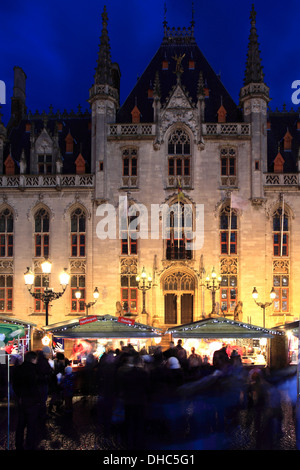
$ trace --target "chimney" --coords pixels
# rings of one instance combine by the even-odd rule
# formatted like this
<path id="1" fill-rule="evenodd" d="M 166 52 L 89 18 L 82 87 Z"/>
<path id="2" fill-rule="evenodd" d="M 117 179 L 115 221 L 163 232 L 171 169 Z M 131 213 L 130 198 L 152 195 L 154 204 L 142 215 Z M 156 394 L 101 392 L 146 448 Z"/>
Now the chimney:
<path id="1" fill-rule="evenodd" d="M 14 79 L 13 96 L 11 99 L 11 115 L 17 125 L 23 117 L 24 118 L 26 111 L 26 90 L 25 92 L 26 86 L 26 75 L 24 71 L 23 71 L 21 67 L 15 66 L 14 69 Z"/>

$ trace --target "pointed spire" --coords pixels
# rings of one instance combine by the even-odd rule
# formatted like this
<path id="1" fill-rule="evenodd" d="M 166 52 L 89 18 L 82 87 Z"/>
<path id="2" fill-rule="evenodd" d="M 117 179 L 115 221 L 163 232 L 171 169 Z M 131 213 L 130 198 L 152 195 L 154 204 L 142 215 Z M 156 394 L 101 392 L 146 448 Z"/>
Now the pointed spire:
<path id="1" fill-rule="evenodd" d="M 264 83 L 264 78 L 263 69 L 261 63 L 260 52 L 259 48 L 258 37 L 256 27 L 256 13 L 254 9 L 254 5 L 252 5 L 251 15 L 250 13 L 251 26 L 248 47 L 247 59 L 245 72 L 244 85 L 252 83 Z"/>
<path id="2" fill-rule="evenodd" d="M 199 77 L 197 91 L 198 98 L 203 97 L 204 97 L 204 85 L 203 72 L 201 71 L 200 70 Z"/>
<path id="3" fill-rule="evenodd" d="M 105 84 L 112 85 L 111 62 L 109 39 L 107 28 L 108 17 L 105 5 L 102 15 L 102 32 L 100 40 L 100 44 L 98 56 L 97 65 L 95 76 L 95 84 Z"/>
<path id="4" fill-rule="evenodd" d="M 159 99 L 161 97 L 160 82 L 159 77 L 159 73 L 160 72 L 156 71 L 154 83 L 153 93 L 155 98 Z"/>

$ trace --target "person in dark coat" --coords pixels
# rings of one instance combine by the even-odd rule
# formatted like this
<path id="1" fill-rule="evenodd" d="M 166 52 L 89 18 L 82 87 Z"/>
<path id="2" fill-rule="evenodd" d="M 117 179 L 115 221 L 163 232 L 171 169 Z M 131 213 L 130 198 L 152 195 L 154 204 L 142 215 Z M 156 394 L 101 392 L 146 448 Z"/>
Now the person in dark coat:
<path id="1" fill-rule="evenodd" d="M 62 394 L 64 401 L 65 409 L 65 413 L 70 416 L 72 416 L 71 415 L 73 411 L 73 403 L 72 403 L 74 392 L 74 378 L 71 366 L 67 366 L 65 369 L 64 374 L 62 381 Z"/>
<path id="2" fill-rule="evenodd" d="M 128 449 L 143 449 L 145 444 L 144 439 L 147 406 L 149 397 L 149 373 L 143 368 L 143 364 L 140 356 L 137 354 L 128 357 L 127 367 L 124 367 L 121 373 L 117 375 L 118 389 L 124 404 L 125 418 L 125 428 L 127 440 Z"/>
<path id="3" fill-rule="evenodd" d="M 37 448 L 38 416 L 40 397 L 38 385 L 37 360 L 37 354 L 33 351 L 25 353 L 24 362 L 20 365 L 15 366 L 13 377 L 13 389 L 17 398 L 18 406 L 18 416 L 15 441 L 16 446 L 16 450 L 34 450 Z M 26 438 L 26 442 L 24 442 L 24 436 L 25 428 L 27 428 Z"/>
<path id="4" fill-rule="evenodd" d="M 65 357 L 63 353 L 58 352 L 53 362 L 53 371 L 50 377 L 49 392 L 51 398 L 48 411 L 51 415 L 54 406 L 56 407 L 56 411 L 60 413 L 63 402 L 62 389 L 61 381 L 64 375 L 66 366 L 67 366 Z"/>
<path id="5" fill-rule="evenodd" d="M 163 352 L 163 355 L 166 360 L 170 357 L 177 357 L 177 352 L 178 352 L 173 341 L 170 341 L 169 344 L 169 348 Z"/>
<path id="6" fill-rule="evenodd" d="M 53 372 L 53 370 L 49 363 L 49 359 L 51 355 L 51 351 L 49 347 L 45 346 L 42 350 L 38 352 L 37 366 L 38 374 L 38 379 L 40 395 L 40 417 L 42 421 L 45 421 L 47 415 L 46 410 L 46 405 L 49 391 L 49 387 Z"/>

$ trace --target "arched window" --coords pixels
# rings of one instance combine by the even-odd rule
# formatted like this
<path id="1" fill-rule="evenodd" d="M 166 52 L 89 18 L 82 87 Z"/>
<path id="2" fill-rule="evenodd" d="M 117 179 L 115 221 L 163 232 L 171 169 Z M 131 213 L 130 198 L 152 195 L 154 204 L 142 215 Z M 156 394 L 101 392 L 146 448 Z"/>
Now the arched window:
<path id="1" fill-rule="evenodd" d="M 127 217 L 121 217 L 120 224 L 121 249 L 121 255 L 137 255 L 138 251 L 138 237 L 137 233 L 139 232 L 139 222 L 138 224 L 139 213 L 133 215 L 129 215 L 130 206 L 129 204 L 129 208 L 127 212 Z"/>
<path id="2" fill-rule="evenodd" d="M 290 220 L 288 212 L 283 203 L 282 207 L 279 207 L 273 214 L 272 224 L 273 234 L 273 287 L 276 293 L 276 297 L 274 301 L 274 312 L 285 314 L 290 311 L 289 299 L 290 295 L 289 291 L 290 279 L 290 262 L 289 258 L 290 254 Z"/>
<path id="3" fill-rule="evenodd" d="M 6 208 L 1 212 L 0 217 L 0 257 L 12 257 L 13 255 L 14 236 L 13 234 L 14 228 L 14 224 L 13 215 L 10 209 Z"/>
<path id="4" fill-rule="evenodd" d="M 165 231 L 167 239 L 166 240 L 166 259 L 171 260 L 175 260 L 192 259 L 191 243 L 193 239 L 192 229 L 193 231 L 193 212 L 191 204 L 180 203 L 176 203 L 170 206 L 168 215 L 166 219 L 166 224 Z"/>
<path id="5" fill-rule="evenodd" d="M 137 148 L 125 148 L 122 153 L 122 187 L 137 187 L 138 183 L 138 169 Z"/>
<path id="6" fill-rule="evenodd" d="M 86 253 L 86 216 L 84 212 L 81 208 L 77 208 L 72 212 L 71 217 L 71 257 L 84 257 Z"/>
<path id="7" fill-rule="evenodd" d="M 282 212 L 282 208 L 278 208 L 273 215 L 273 255 L 277 257 L 280 256 L 289 256 L 289 220 L 288 215 L 286 211 Z"/>
<path id="8" fill-rule="evenodd" d="M 220 250 L 221 254 L 229 254 L 227 255 L 237 254 L 237 223 L 238 221 L 236 211 L 229 206 L 225 206 L 222 210 L 220 216 Z"/>
<path id="9" fill-rule="evenodd" d="M 85 275 L 81 274 L 73 274 L 71 277 L 71 312 L 74 313 L 83 313 L 85 310 Z M 77 290 L 79 290 L 81 294 L 81 298 L 77 299 L 75 294 Z"/>
<path id="10" fill-rule="evenodd" d="M 35 257 L 49 257 L 49 222 L 50 220 L 48 211 L 42 207 L 35 215 Z"/>
<path id="11" fill-rule="evenodd" d="M 220 152 L 221 174 L 221 182 L 222 186 L 236 186 L 236 177 L 237 171 L 236 166 L 236 152 L 235 148 L 227 147 L 223 147 Z"/>
<path id="12" fill-rule="evenodd" d="M 188 135 L 184 130 L 179 128 L 174 131 L 170 136 L 168 140 L 168 186 L 177 186 L 177 179 L 180 178 L 182 182 L 183 186 L 191 186 L 191 150 L 190 139 Z"/>

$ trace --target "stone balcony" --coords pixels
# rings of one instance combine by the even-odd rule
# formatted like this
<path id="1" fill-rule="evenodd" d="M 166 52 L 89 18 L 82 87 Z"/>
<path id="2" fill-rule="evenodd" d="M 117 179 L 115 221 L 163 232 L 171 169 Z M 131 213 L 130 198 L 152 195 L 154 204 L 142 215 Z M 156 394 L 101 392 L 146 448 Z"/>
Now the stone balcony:
<path id="1" fill-rule="evenodd" d="M 202 134 L 205 136 L 250 136 L 250 124 L 244 123 L 206 123 L 202 125 Z"/>
<path id="2" fill-rule="evenodd" d="M 264 176 L 264 187 L 267 189 L 275 189 L 281 187 L 298 187 L 300 183 L 300 174 L 296 173 L 290 173 L 292 174 L 287 173 L 285 174 L 283 173 L 279 174 L 273 173 L 265 173 Z"/>
<path id="3" fill-rule="evenodd" d="M 12 175 L 14 176 L 2 175 L 0 177 L 0 188 L 11 188 L 23 190 L 25 189 L 34 188 L 38 189 L 43 188 L 53 188 L 57 189 L 66 188 L 93 188 L 95 183 L 94 180 L 94 175 L 90 174 L 80 175 L 66 175 L 59 174 L 55 175 Z"/>

